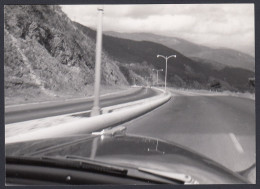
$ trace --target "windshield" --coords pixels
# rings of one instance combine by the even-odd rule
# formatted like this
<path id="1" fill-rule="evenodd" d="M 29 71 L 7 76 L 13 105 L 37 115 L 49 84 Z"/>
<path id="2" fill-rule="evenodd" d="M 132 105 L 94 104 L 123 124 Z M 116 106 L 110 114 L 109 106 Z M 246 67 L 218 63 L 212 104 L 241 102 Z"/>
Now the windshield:
<path id="1" fill-rule="evenodd" d="M 72 184 L 159 184 L 221 184 L 256 183 L 256 150 L 255 79 L 254 35 L 254 4 L 164 4 L 92 5 L 88 4 L 76 5 L 23 5 L 4 5 L 4 87 L 5 103 L 5 139 L 6 178 L 9 184 Z M 237 35 L 231 35 L 235 30 Z"/>

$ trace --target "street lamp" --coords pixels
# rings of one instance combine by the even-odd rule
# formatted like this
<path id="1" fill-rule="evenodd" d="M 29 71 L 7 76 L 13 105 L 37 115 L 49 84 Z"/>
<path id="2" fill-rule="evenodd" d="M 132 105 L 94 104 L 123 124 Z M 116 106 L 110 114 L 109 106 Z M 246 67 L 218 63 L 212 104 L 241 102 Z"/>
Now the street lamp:
<path id="1" fill-rule="evenodd" d="M 158 70 L 156 69 L 152 69 L 152 71 L 156 71 L 157 73 L 157 86 L 158 84 L 158 73 L 159 71 L 163 71 L 163 69 Z"/>
<path id="2" fill-rule="evenodd" d="M 96 53 L 95 62 L 96 60 L 95 67 L 95 77 L 94 96 L 94 100 L 93 107 L 91 112 L 91 116 L 101 115 L 100 114 L 100 109 L 99 105 L 100 91 L 101 65 L 101 61 L 102 43 L 102 24 L 103 8 L 98 8 L 98 22 L 96 40 Z"/>
<path id="3" fill-rule="evenodd" d="M 173 57 L 176 58 L 176 55 L 171 55 L 167 57 L 168 56 L 158 55 L 157 54 L 157 58 L 161 57 L 165 59 L 166 63 L 165 77 L 165 92 L 166 92 L 167 78 L 167 63 L 168 59 Z"/>

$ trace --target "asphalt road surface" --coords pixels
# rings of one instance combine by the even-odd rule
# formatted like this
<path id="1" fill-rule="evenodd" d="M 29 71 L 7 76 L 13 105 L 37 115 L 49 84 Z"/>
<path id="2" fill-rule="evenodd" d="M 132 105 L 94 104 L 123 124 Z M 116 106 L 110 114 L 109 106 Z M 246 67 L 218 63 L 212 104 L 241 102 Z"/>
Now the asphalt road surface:
<path id="1" fill-rule="evenodd" d="M 200 94 L 187 95 L 175 93 L 172 99 L 167 103 L 149 113 L 122 125 L 127 127 L 127 133 L 154 137 L 180 144 L 204 155 L 220 163 L 233 171 L 240 171 L 248 167 L 256 161 L 255 156 L 255 101 L 250 99 L 227 96 L 208 96 Z"/>
<path id="2" fill-rule="evenodd" d="M 5 124 L 31 120 L 38 119 L 46 117 L 72 113 L 91 110 L 93 106 L 93 99 L 81 99 L 72 101 L 53 102 L 42 104 L 31 104 L 9 108 L 9 110 L 5 112 Z M 123 92 L 116 95 L 111 96 L 107 97 L 101 97 L 100 102 L 100 107 L 106 107 L 118 104 L 125 103 L 142 99 L 154 96 L 159 92 L 155 90 L 148 88 L 142 88 L 138 89 L 132 89 L 135 91 L 127 94 Z"/>

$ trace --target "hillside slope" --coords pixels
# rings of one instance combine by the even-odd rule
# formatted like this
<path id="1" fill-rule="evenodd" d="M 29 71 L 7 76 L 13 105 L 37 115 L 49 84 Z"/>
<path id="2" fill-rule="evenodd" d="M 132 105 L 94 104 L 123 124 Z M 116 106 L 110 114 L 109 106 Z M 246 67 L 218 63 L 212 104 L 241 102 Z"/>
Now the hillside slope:
<path id="1" fill-rule="evenodd" d="M 83 34 L 70 20 L 61 10 L 60 6 L 44 5 L 6 5 L 4 8 L 4 68 L 5 74 L 4 78 L 5 84 L 5 96 L 8 97 L 23 95 L 42 95 L 53 96 L 61 94 L 92 94 L 94 78 L 95 50 L 95 41 L 91 38 Z M 103 53 L 102 58 L 102 84 L 114 86 L 114 85 L 121 86 L 128 85 L 127 81 L 119 69 L 118 63 L 110 58 L 107 54 Z"/>
<path id="2" fill-rule="evenodd" d="M 89 28 L 80 24 L 71 21 L 61 10 L 60 6 L 46 5 L 5 5 L 4 10 L 4 70 L 5 98 L 11 101 L 16 97 L 23 97 L 27 99 L 34 97 L 42 96 L 50 97 L 60 95 L 68 95 L 72 96 L 89 95 L 93 94 L 94 71 L 95 61 L 95 48 L 96 32 Z M 216 67 L 214 63 L 209 64 L 203 60 L 198 59 L 190 59 L 172 48 L 156 43 L 148 41 L 137 41 L 112 37 L 104 35 L 103 40 L 102 67 L 102 77 L 101 82 L 103 86 L 114 87 L 126 86 L 130 84 L 144 85 L 155 80 L 155 74 L 152 69 L 165 69 L 165 62 L 162 58 L 156 59 L 157 54 L 169 55 L 174 54 L 178 55 L 176 59 L 170 59 L 168 65 L 168 86 L 202 89 L 210 89 L 240 91 L 247 91 L 252 90 L 248 84 L 248 78 L 254 76 L 254 72 L 244 69 L 221 66 Z M 159 77 L 159 83 L 164 83 L 164 72 L 160 72 Z M 153 79 L 144 79 L 153 75 Z"/>
<path id="3" fill-rule="evenodd" d="M 127 39 L 138 41 L 149 41 L 161 44 L 170 48 L 178 51 L 184 55 L 191 58 L 198 58 L 216 62 L 220 63 L 226 66 L 228 66 L 246 69 L 251 71 L 255 71 L 255 61 L 253 57 L 247 54 L 237 51 L 230 49 L 218 48 L 220 49 L 210 48 L 202 45 L 198 45 L 182 39 L 175 37 L 169 37 L 157 35 L 149 33 L 121 33 L 109 31 L 104 33 L 110 36 Z"/>
<path id="4" fill-rule="evenodd" d="M 193 60 L 170 48 L 154 42 L 146 41 L 137 41 L 104 35 L 103 40 L 103 48 L 109 55 L 122 64 L 121 66 L 130 65 L 133 66 L 127 66 L 128 69 L 134 71 L 134 68 L 146 63 L 152 68 L 160 69 L 165 67 L 165 60 L 161 58 L 156 58 L 157 54 L 168 55 L 177 54 L 177 59 L 168 59 L 168 85 L 180 87 L 209 89 L 213 86 L 218 86 L 219 90 L 245 91 L 249 90 L 248 78 L 254 76 L 254 72 L 244 69 L 225 66 L 217 69 L 213 64 L 208 64 L 204 62 Z M 84 33 L 92 38 L 95 38 L 95 31 L 79 24 L 76 24 Z M 150 74 L 153 73 L 149 69 Z M 146 76 L 145 72 L 142 76 Z M 163 75 L 161 72 L 161 79 Z"/>

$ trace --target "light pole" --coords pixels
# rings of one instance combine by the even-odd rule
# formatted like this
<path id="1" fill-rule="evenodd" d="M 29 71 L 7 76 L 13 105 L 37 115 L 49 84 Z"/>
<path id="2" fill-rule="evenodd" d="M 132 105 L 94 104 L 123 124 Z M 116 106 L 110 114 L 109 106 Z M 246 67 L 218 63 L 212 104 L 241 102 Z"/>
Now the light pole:
<path id="1" fill-rule="evenodd" d="M 101 62 L 102 44 L 102 22 L 103 12 L 103 8 L 98 8 L 98 22 L 96 40 L 96 45 L 95 70 L 95 77 L 94 96 L 94 100 L 93 107 L 91 112 L 91 116 L 101 115 L 100 114 L 99 100 L 100 94 L 100 87 L 101 69 Z"/>
<path id="2" fill-rule="evenodd" d="M 157 86 L 158 84 L 158 73 L 159 71 L 163 71 L 163 69 L 158 70 L 156 69 L 152 69 L 152 71 L 156 71 L 157 73 Z"/>
<path id="3" fill-rule="evenodd" d="M 168 59 L 173 57 L 176 58 L 176 55 L 171 55 L 167 57 L 168 56 L 158 55 L 157 54 L 157 58 L 161 57 L 165 59 L 166 63 L 165 77 L 165 92 L 166 92 L 167 78 L 167 63 Z"/>

